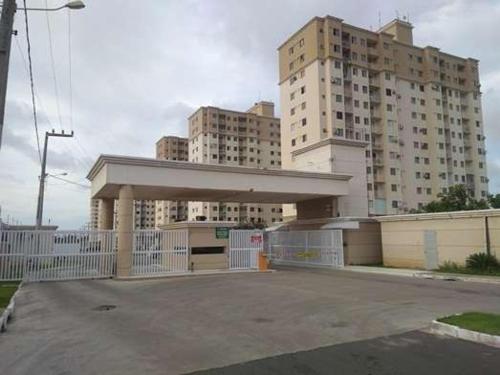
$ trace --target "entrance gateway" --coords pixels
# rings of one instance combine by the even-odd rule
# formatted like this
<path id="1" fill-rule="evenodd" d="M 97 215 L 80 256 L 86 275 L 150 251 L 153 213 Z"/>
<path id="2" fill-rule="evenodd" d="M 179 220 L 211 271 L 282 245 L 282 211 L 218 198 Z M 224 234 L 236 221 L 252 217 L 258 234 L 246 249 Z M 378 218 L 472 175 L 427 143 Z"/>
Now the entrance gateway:
<path id="1" fill-rule="evenodd" d="M 338 197 L 349 195 L 351 175 L 278 169 L 265 169 L 236 166 L 201 164 L 186 162 L 142 158 L 101 155 L 87 176 L 91 183 L 91 198 L 99 200 L 99 229 L 112 229 L 114 221 L 114 206 L 117 199 L 117 278 L 123 278 L 158 269 L 162 272 L 186 271 L 186 245 L 160 246 L 153 257 L 148 255 L 148 246 L 155 245 L 157 239 L 142 238 L 139 242 L 146 241 L 146 247 L 137 248 L 138 241 L 133 229 L 134 200 L 159 200 L 270 204 L 296 204 L 298 220 L 336 218 L 339 214 Z M 305 263 L 317 263 L 333 265 L 342 264 L 341 252 L 328 250 L 337 240 L 323 235 L 307 234 L 293 258 L 296 263 L 302 258 Z M 256 268 L 258 264 L 257 257 L 252 255 L 264 247 L 263 240 L 259 244 L 255 234 L 233 234 L 229 233 L 229 263 L 226 267 L 231 269 Z M 212 264 L 220 264 L 224 254 L 220 253 L 220 243 L 207 250 L 204 244 L 197 244 L 198 249 L 197 260 L 202 256 L 204 268 L 209 257 Z M 283 257 L 290 257 L 292 244 L 288 242 L 275 243 L 275 250 L 281 245 Z M 167 269 L 159 259 L 169 259 L 178 262 L 176 266 Z M 222 229 L 217 231 L 215 240 L 223 240 L 226 234 Z M 140 268 L 135 264 L 142 261 Z"/>

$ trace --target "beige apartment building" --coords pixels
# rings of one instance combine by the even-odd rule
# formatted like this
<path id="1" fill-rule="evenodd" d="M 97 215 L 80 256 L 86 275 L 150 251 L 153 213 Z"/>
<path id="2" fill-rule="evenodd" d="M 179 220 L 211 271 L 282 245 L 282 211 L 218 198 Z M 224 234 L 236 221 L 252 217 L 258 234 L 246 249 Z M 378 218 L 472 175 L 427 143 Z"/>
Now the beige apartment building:
<path id="1" fill-rule="evenodd" d="M 433 46 L 419 47 L 413 44 L 412 25 L 404 20 L 394 20 L 375 32 L 344 23 L 342 19 L 328 16 L 313 18 L 279 47 L 279 83 L 280 87 L 282 162 L 285 169 L 315 170 L 354 174 L 350 196 L 338 200 L 340 216 L 398 214 L 422 207 L 453 184 L 465 184 L 476 198 L 485 198 L 488 192 L 478 61 L 472 58 L 463 58 L 445 53 Z M 294 214 L 290 208 L 284 215 Z"/>
<path id="2" fill-rule="evenodd" d="M 175 136 L 165 136 L 156 142 L 156 159 L 166 160 L 189 161 L 188 138 L 184 138 Z M 156 201 L 156 209 L 155 226 L 158 227 L 161 225 L 169 224 L 178 221 L 185 221 L 188 217 L 188 202 L 182 201 Z"/>
<path id="3" fill-rule="evenodd" d="M 281 169 L 281 159 L 280 120 L 274 116 L 274 104 L 270 102 L 258 102 L 246 112 L 242 112 L 212 107 L 201 107 L 189 117 L 189 161 L 197 163 L 217 164 L 254 167 L 266 169 Z M 193 220 L 203 215 L 207 220 L 263 223 L 268 225 L 282 221 L 282 205 L 270 204 L 250 204 L 205 202 L 189 202 L 189 220 Z"/>

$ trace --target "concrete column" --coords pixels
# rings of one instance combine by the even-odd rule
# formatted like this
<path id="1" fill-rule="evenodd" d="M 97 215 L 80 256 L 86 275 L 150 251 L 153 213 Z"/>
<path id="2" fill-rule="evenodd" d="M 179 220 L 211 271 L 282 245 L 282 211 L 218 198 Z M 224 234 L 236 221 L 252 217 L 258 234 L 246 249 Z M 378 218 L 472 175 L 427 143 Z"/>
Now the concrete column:
<path id="1" fill-rule="evenodd" d="M 98 222 L 98 230 L 113 230 L 114 212 L 114 199 L 101 199 L 99 203 Z"/>
<path id="2" fill-rule="evenodd" d="M 118 237 L 117 270 L 117 276 L 118 278 L 130 276 L 131 272 L 132 262 L 133 234 L 134 227 L 133 226 L 134 199 L 132 186 L 128 185 L 125 185 L 120 188 L 118 201 L 117 232 Z"/>
<path id="3" fill-rule="evenodd" d="M 323 218 L 328 218 L 337 217 L 338 207 L 338 203 L 337 197 L 328 197 L 324 198 L 318 198 L 299 202 L 298 201 L 296 205 L 297 215 L 297 219 L 301 220 Z"/>

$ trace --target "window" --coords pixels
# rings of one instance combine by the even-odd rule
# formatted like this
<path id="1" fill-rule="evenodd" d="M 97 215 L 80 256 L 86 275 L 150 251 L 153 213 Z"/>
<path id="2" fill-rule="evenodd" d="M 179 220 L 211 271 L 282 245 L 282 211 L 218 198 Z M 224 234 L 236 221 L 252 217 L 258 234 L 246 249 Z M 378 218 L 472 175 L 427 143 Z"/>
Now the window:
<path id="1" fill-rule="evenodd" d="M 308 125 L 307 124 L 307 119 L 305 118 L 304 117 L 301 121 L 302 126 Z"/>
<path id="2" fill-rule="evenodd" d="M 306 90 L 306 87 L 304 86 L 302 86 L 300 90 L 301 94 L 304 94 Z"/>
<path id="3" fill-rule="evenodd" d="M 391 191 L 393 192 L 397 192 L 397 185 L 395 184 L 391 184 Z"/>
<path id="4" fill-rule="evenodd" d="M 386 96 L 392 96 L 392 90 L 388 88 L 386 90 Z"/>
<path id="5" fill-rule="evenodd" d="M 398 208 L 398 201 L 392 201 L 392 208 Z"/>
<path id="6" fill-rule="evenodd" d="M 307 140 L 307 135 L 305 134 L 303 135 L 302 136 L 302 142 L 306 142 Z"/>
<path id="7" fill-rule="evenodd" d="M 291 140 L 291 145 L 294 146 L 296 145 L 296 140 L 294 139 Z"/>
<path id="8" fill-rule="evenodd" d="M 336 118 L 342 120 L 343 118 L 343 112 L 341 112 L 337 111 L 336 114 Z"/>
<path id="9" fill-rule="evenodd" d="M 395 176 L 396 174 L 396 168 L 390 168 L 390 175 L 391 175 Z"/>
<path id="10" fill-rule="evenodd" d="M 336 95 L 336 102 L 341 103 L 342 101 L 342 95 Z"/>
<path id="11" fill-rule="evenodd" d="M 389 72 L 385 72 L 385 80 L 390 80 L 391 78 L 391 74 Z"/>

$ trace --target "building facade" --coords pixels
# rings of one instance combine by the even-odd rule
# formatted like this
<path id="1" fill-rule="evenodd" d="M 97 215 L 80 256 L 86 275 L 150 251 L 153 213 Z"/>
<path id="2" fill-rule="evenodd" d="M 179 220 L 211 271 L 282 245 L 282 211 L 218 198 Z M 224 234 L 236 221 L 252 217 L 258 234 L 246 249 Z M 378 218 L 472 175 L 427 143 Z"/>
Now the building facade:
<path id="1" fill-rule="evenodd" d="M 279 61 L 282 157 L 283 169 L 310 169 L 354 174 L 352 198 L 339 199 L 340 213 L 345 216 L 362 214 L 379 215 L 405 213 L 418 208 L 437 198 L 437 194 L 456 184 L 465 184 L 476 198 L 486 198 L 488 191 L 478 60 L 450 55 L 430 46 L 424 48 L 413 45 L 412 24 L 396 19 L 375 32 L 344 23 L 341 19 L 330 16 L 313 18 L 279 47 Z M 355 200 L 365 199 L 366 207 Z"/>
<path id="2" fill-rule="evenodd" d="M 188 161 L 189 157 L 188 144 L 188 138 L 185 138 L 173 136 L 167 136 L 161 138 L 156 144 L 156 159 L 169 160 Z M 179 221 L 184 221 L 188 219 L 188 202 L 182 201 L 156 201 L 155 206 L 155 226 L 157 227 Z"/>
<path id="3" fill-rule="evenodd" d="M 213 107 L 201 107 L 189 117 L 189 161 L 197 163 L 217 164 L 280 169 L 281 165 L 280 119 L 274 116 L 274 104 L 269 102 L 258 102 L 246 112 L 241 112 Z M 189 220 L 194 220 L 198 217 L 204 217 L 208 220 L 215 221 L 223 220 L 228 221 L 261 223 L 268 225 L 282 221 L 282 205 L 225 203 L 209 202 L 189 202 Z"/>

